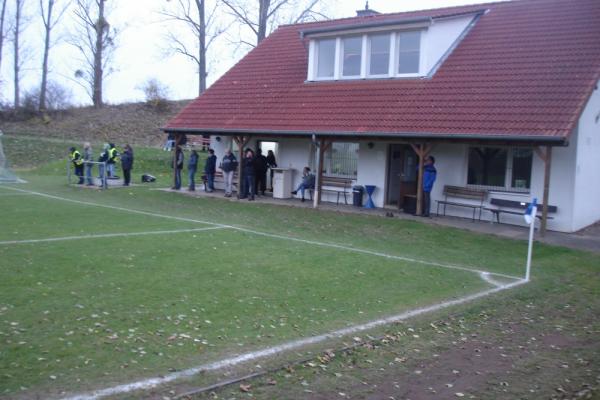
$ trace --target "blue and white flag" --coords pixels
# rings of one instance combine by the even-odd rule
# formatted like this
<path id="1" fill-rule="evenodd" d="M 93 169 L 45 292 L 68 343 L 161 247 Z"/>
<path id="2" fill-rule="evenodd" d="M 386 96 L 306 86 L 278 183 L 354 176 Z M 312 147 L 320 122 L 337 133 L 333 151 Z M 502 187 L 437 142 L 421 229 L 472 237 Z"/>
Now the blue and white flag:
<path id="1" fill-rule="evenodd" d="M 537 198 L 534 198 L 532 202 L 528 205 L 526 211 L 525 209 L 524 217 L 527 224 L 530 225 L 535 221 L 535 218 L 537 214 Z"/>

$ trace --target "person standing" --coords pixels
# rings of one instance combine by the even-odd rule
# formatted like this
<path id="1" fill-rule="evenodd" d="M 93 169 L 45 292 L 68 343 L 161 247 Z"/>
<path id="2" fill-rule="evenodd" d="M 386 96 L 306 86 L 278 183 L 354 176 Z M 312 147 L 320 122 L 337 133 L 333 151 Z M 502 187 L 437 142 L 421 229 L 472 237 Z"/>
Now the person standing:
<path id="1" fill-rule="evenodd" d="M 188 190 L 191 191 L 195 191 L 195 175 L 197 170 L 198 160 L 199 156 L 196 150 L 192 150 L 190 157 L 188 161 L 188 170 L 189 186 Z"/>
<path id="2" fill-rule="evenodd" d="M 181 172 L 183 168 L 184 162 L 184 155 L 181 146 L 177 146 L 175 151 L 173 163 L 172 164 L 175 168 L 175 184 L 172 189 L 179 190 L 181 189 Z"/>
<path id="3" fill-rule="evenodd" d="M 131 171 L 133 167 L 134 157 L 132 148 L 127 144 L 124 149 L 124 151 L 121 157 L 121 162 L 124 179 L 123 186 L 129 186 L 131 179 Z"/>
<path id="4" fill-rule="evenodd" d="M 90 142 L 84 142 L 84 155 L 83 157 L 85 170 L 86 186 L 93 186 L 92 170 L 93 164 L 90 163 L 93 161 L 93 154 Z"/>
<path id="5" fill-rule="evenodd" d="M 251 149 L 247 149 L 243 160 L 242 169 L 243 180 L 244 184 L 244 188 L 240 199 L 246 198 L 250 201 L 254 200 L 255 173 L 254 160 L 254 153 Z"/>
<path id="6" fill-rule="evenodd" d="M 206 160 L 204 171 L 206 178 L 207 183 L 205 189 L 208 192 L 214 192 L 214 181 L 216 169 L 216 164 L 217 158 L 214 154 L 214 150 L 209 148 L 208 152 L 209 154 Z"/>
<path id="7" fill-rule="evenodd" d="M 270 171 L 270 191 L 273 192 L 273 177 L 274 173 L 272 169 L 277 168 L 276 158 L 274 154 L 273 150 L 268 150 L 267 159 L 267 165 Z"/>
<path id="8" fill-rule="evenodd" d="M 264 196 L 266 188 L 266 175 L 268 168 L 267 158 L 262 154 L 262 149 L 258 148 L 256 154 L 254 161 L 255 177 L 255 182 L 254 193 L 256 194 L 260 193 Z"/>
<path id="9" fill-rule="evenodd" d="M 80 153 L 75 147 L 70 147 L 70 158 L 72 163 L 73 163 L 75 175 L 79 178 L 78 183 L 80 185 L 84 183 L 84 177 L 83 179 L 84 171 L 83 159 Z"/>
<path id="10" fill-rule="evenodd" d="M 119 153 L 114 144 L 115 143 L 109 143 L 108 158 L 107 162 L 108 176 L 110 178 L 115 179 L 119 178 L 115 175 L 115 165 L 118 158 L 119 157 Z"/>
<path id="11" fill-rule="evenodd" d="M 422 217 L 430 217 L 431 197 L 431 192 L 435 181 L 437 176 L 437 171 L 434 165 L 435 163 L 435 158 L 432 156 L 428 156 L 425 161 L 423 169 L 423 208 Z"/>
<path id="12" fill-rule="evenodd" d="M 101 181 L 101 183 L 102 187 L 106 187 L 107 183 L 106 179 L 107 177 L 108 170 L 107 165 L 108 157 L 109 157 L 108 153 L 110 148 L 108 144 L 109 143 L 105 143 L 103 147 L 103 151 L 102 151 L 98 160 L 101 164 L 99 164 L 99 177 L 98 177 Z"/>
<path id="13" fill-rule="evenodd" d="M 232 195 L 233 178 L 235 172 L 238 167 L 238 163 L 236 157 L 232 153 L 230 149 L 227 149 L 222 159 L 220 167 L 223 173 L 224 180 L 225 186 L 225 197 L 231 197 Z"/>

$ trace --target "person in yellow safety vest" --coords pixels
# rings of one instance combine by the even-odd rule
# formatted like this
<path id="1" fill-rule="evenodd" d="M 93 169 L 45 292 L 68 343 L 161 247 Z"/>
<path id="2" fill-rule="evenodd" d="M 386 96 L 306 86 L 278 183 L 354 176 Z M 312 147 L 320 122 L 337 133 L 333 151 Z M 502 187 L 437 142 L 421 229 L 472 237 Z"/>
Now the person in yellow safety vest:
<path id="1" fill-rule="evenodd" d="M 119 153 L 114 144 L 115 143 L 109 143 L 108 158 L 107 163 L 108 177 L 114 179 L 118 178 L 115 174 L 115 163 L 118 161 Z"/>
<path id="2" fill-rule="evenodd" d="M 80 152 L 74 147 L 70 147 L 70 159 L 74 166 L 74 170 L 75 174 L 79 179 L 78 184 L 84 184 L 84 162 Z"/>

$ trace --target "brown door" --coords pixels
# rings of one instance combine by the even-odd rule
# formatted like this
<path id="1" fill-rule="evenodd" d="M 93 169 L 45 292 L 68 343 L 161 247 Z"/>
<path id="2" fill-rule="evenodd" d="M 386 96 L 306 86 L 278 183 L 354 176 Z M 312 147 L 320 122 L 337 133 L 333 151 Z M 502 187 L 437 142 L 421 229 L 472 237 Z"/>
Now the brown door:
<path id="1" fill-rule="evenodd" d="M 386 203 L 392 205 L 396 205 L 399 209 L 403 208 L 403 204 L 406 196 L 416 195 L 417 177 L 416 171 L 417 167 L 417 158 L 416 154 L 409 145 L 393 144 L 389 147 L 388 164 L 387 198 Z"/>

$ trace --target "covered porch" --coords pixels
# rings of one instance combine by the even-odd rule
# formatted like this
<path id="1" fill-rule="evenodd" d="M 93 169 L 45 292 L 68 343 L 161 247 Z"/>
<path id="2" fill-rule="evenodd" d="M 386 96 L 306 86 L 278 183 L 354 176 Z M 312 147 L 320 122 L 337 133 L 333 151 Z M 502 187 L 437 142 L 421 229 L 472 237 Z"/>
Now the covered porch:
<path id="1" fill-rule="evenodd" d="M 535 196 L 542 205 L 540 228 L 543 235 L 548 229 L 551 179 L 553 160 L 553 148 L 560 145 L 559 152 L 566 152 L 565 142 L 546 137 L 536 138 L 492 138 L 488 136 L 475 139 L 468 137 L 413 136 L 360 134 L 334 134 L 263 132 L 242 132 L 220 131 L 211 133 L 211 146 L 220 160 L 226 148 L 232 149 L 239 161 L 243 158 L 243 150 L 247 148 L 255 149 L 265 147 L 275 150 L 278 166 L 293 171 L 293 188 L 300 182 L 302 169 L 308 165 L 315 172 L 316 182 L 311 208 L 329 207 L 332 200 L 337 208 L 336 196 L 332 196 L 322 184 L 331 178 L 343 176 L 358 185 L 372 185 L 376 187 L 373 197 L 376 207 L 388 212 L 395 210 L 406 210 L 412 198 L 413 213 L 418 216 L 422 214 L 422 198 L 423 162 L 430 155 L 435 155 L 438 179 L 431 194 L 432 200 L 432 213 L 436 212 L 436 202 L 443 199 L 446 184 L 472 188 L 483 188 L 497 198 L 529 202 Z M 483 169 L 497 168 L 494 164 L 505 162 L 507 183 L 503 186 L 497 183 L 499 171 L 482 171 L 477 162 L 489 163 Z M 529 177 L 518 176 L 514 179 L 510 175 L 519 161 L 527 165 Z M 356 153 L 354 159 L 337 154 L 344 151 Z M 518 224 L 522 219 L 509 218 L 505 222 Z M 179 143 L 185 132 L 176 132 L 175 137 Z M 516 154 L 526 153 L 524 160 L 516 160 Z M 482 219 L 489 222 L 492 214 L 486 213 Z M 463 216 L 458 209 L 449 215 Z M 207 133 L 185 131 L 186 135 Z M 477 154 L 482 154 L 483 160 L 476 161 Z M 559 156 L 560 165 L 565 157 Z M 241 176 L 241 164 L 237 176 Z M 499 149 L 496 153 L 488 149 Z"/>

